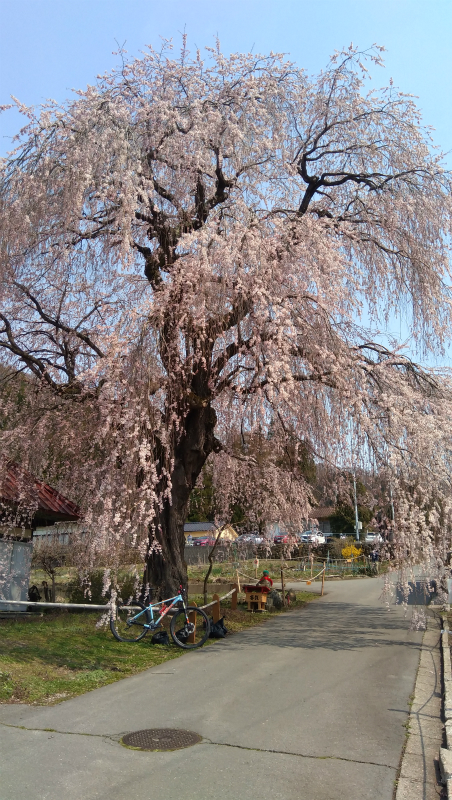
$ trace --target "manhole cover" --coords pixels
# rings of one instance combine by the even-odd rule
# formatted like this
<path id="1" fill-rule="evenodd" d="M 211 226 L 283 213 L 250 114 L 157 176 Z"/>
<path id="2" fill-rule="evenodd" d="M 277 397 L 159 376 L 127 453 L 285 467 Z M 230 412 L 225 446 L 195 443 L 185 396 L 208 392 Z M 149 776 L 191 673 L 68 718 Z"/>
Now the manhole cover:
<path id="1" fill-rule="evenodd" d="M 133 747 L 138 749 L 151 751 L 156 750 L 160 751 L 182 749 L 193 745 L 202 741 L 202 736 L 196 733 L 185 730 L 160 728 L 162 729 L 147 729 L 129 733 L 122 737 L 122 744 L 129 747 Z"/>

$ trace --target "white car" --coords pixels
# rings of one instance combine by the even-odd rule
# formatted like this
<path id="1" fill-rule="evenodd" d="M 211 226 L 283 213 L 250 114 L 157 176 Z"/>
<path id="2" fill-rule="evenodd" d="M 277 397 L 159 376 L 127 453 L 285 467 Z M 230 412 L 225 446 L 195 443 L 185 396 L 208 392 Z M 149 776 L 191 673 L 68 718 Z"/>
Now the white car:
<path id="1" fill-rule="evenodd" d="M 326 540 L 324 535 L 320 533 L 315 533 L 317 534 L 312 534 L 309 538 L 309 542 L 313 544 L 325 544 Z"/>
<path id="2" fill-rule="evenodd" d="M 235 539 L 235 543 L 241 544 L 241 543 L 258 545 L 263 544 L 265 540 L 264 537 L 259 534 L 249 533 L 251 534 L 243 534 Z"/>
<path id="3" fill-rule="evenodd" d="M 324 544 L 326 540 L 324 535 L 318 531 L 307 531 L 302 534 L 301 538 L 303 542 L 311 544 Z"/>

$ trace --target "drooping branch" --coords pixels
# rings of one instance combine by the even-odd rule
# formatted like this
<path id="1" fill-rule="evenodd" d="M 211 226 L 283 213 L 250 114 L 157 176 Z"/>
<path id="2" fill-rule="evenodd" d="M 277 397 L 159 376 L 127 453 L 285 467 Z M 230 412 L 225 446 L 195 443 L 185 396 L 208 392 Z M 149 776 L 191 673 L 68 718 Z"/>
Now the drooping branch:
<path id="1" fill-rule="evenodd" d="M 99 308 L 101 304 L 96 304 L 93 309 L 87 311 L 79 325 L 75 327 L 65 324 L 60 317 L 53 317 L 43 309 L 37 298 L 33 295 L 27 287 L 15 281 L 14 285 L 30 300 L 41 319 L 52 327 L 55 331 L 62 331 L 78 339 L 89 347 L 99 358 L 103 358 L 104 355 L 101 350 L 84 331 L 79 330 L 79 327 L 93 315 Z"/>

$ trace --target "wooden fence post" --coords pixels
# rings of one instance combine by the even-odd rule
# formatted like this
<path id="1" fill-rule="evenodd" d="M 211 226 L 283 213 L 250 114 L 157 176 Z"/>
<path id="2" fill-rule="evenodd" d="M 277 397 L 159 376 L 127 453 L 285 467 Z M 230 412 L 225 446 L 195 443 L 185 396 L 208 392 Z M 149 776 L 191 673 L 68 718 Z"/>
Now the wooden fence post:
<path id="1" fill-rule="evenodd" d="M 219 621 L 220 617 L 220 599 L 218 594 L 214 594 L 213 596 L 213 600 L 216 601 L 212 608 L 212 612 L 213 622 L 216 623 Z"/>
<path id="2" fill-rule="evenodd" d="M 193 644 L 195 643 L 196 625 L 196 615 L 194 612 L 190 612 L 189 615 L 189 621 L 193 623 L 195 627 L 194 632 L 189 635 L 188 639 L 188 643 Z M 195 601 L 193 601 L 191 606 L 195 606 L 197 605 Z"/>
<path id="3" fill-rule="evenodd" d="M 285 592 L 284 571 L 281 567 L 281 578 L 282 590 L 282 594 L 283 606 L 285 606 L 286 605 Z"/>
<path id="4" fill-rule="evenodd" d="M 325 566 L 322 575 L 322 581 L 321 592 L 321 596 L 323 596 L 324 592 L 325 573 Z"/>
<path id="5" fill-rule="evenodd" d="M 235 610 L 237 609 L 238 591 L 238 585 L 237 582 L 234 586 L 235 590 L 231 598 L 231 610 Z"/>

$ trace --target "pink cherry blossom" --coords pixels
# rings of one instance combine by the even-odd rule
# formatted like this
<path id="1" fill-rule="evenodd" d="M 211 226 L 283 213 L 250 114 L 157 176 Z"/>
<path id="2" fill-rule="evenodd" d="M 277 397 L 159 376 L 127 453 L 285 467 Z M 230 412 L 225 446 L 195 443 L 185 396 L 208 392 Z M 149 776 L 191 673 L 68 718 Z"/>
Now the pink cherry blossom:
<path id="1" fill-rule="evenodd" d="M 450 376 L 413 364 L 397 341 L 386 347 L 359 320 L 365 310 L 373 330 L 403 308 L 409 317 L 413 341 L 426 352 L 440 351 L 450 338 L 450 178 L 412 99 L 393 88 L 368 89 L 365 64 L 369 58 L 380 64 L 380 49 L 336 53 L 323 73 L 314 79 L 281 55 L 223 54 L 220 48 L 175 56 L 168 43 L 106 75 L 62 107 L 52 101 L 37 111 L 23 108 L 27 121 L 14 150 L 1 166 L 0 345 L 4 367 L 14 376 L 1 396 L 0 452 L 41 477 L 48 478 L 84 509 L 80 554 L 86 572 L 98 552 L 108 553 L 112 569 L 123 542 L 139 546 L 146 564 L 144 581 L 167 595 L 186 582 L 183 526 L 190 494 L 209 458 L 225 514 L 233 498 L 245 497 L 257 520 L 298 525 L 309 515 L 314 495 L 302 474 L 283 457 L 289 443 L 305 448 L 318 463 L 374 469 L 392 486 L 396 509 L 395 556 L 408 568 L 422 560 L 443 576 L 450 532 Z M 265 459 L 237 444 L 260 432 Z"/>

